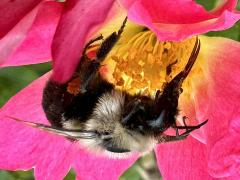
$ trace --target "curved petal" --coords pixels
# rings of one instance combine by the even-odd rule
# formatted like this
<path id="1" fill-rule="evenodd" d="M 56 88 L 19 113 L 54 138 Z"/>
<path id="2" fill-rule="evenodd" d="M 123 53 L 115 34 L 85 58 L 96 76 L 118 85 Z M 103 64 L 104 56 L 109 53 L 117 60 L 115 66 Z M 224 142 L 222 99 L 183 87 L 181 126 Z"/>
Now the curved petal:
<path id="1" fill-rule="evenodd" d="M 146 1 L 142 0 L 131 0 L 130 2 L 123 0 L 123 3 L 128 10 L 128 14 L 129 18 L 135 22 L 145 26 L 149 28 L 156 33 L 160 40 L 171 40 L 176 41 L 181 40 L 194 35 L 205 33 L 209 31 L 215 31 L 222 30 L 226 29 L 230 27 L 240 19 L 240 13 L 232 10 L 234 4 L 236 7 L 237 0 L 231 0 L 229 1 L 216 11 L 208 12 L 201 6 L 191 0 L 178 0 L 174 1 L 162 0 L 161 1 L 155 0 Z"/>
<path id="2" fill-rule="evenodd" d="M 164 164 L 173 161 L 174 166 L 181 168 L 184 162 L 185 169 L 190 169 L 195 164 L 204 162 L 205 164 L 200 166 L 201 171 L 207 172 L 216 178 L 219 177 L 223 177 L 231 179 L 239 179 L 239 174 L 235 174 L 239 169 L 240 162 L 239 160 L 238 135 L 239 131 L 235 131 L 240 122 L 240 104 L 238 100 L 240 96 L 239 86 L 240 82 L 240 63 L 239 59 L 240 43 L 228 39 L 220 38 L 201 37 L 201 50 L 199 56 L 199 58 L 196 63 L 201 65 L 203 72 L 201 78 L 193 73 L 191 76 L 192 79 L 191 84 L 193 90 L 190 99 L 183 97 L 180 100 L 180 109 L 191 119 L 195 119 L 202 121 L 209 119 L 208 123 L 199 130 L 195 131 L 192 135 L 195 139 L 188 137 L 188 139 L 178 143 L 169 145 L 162 145 L 157 151 L 159 158 L 160 167 L 162 167 L 162 173 L 167 177 L 173 178 L 171 167 Z M 184 179 L 187 173 L 182 173 L 180 177 Z M 201 179 L 207 179 L 204 173 Z M 179 157 L 182 152 L 184 159 Z M 174 153 L 177 157 L 172 159 Z M 168 159 L 162 156 L 170 157 Z M 230 128 L 228 124 L 232 124 Z M 201 140 L 204 144 L 200 144 Z M 184 153 L 188 153 L 187 157 Z M 194 153 L 200 153 L 197 155 Z"/>
<path id="3" fill-rule="evenodd" d="M 35 175 L 37 179 L 62 179 L 66 175 L 70 168 L 71 162 L 73 158 L 75 150 L 72 148 L 73 144 L 65 139 L 61 137 L 47 133 L 37 129 L 32 128 L 8 118 L 5 116 L 11 116 L 25 120 L 43 123 L 47 123 L 47 121 L 41 107 L 42 90 L 49 76 L 49 74 L 39 79 L 13 97 L 9 101 L 0 111 L 0 169 L 13 170 L 26 170 L 35 167 Z"/>
<path id="4" fill-rule="evenodd" d="M 12 29 L 22 18 L 36 6 L 42 1 L 40 0 L 25 0 L 24 3 L 20 0 L 8 1 L 10 0 L 1 0 L 0 5 L 0 13 L 1 11 L 0 18 L 0 39 Z"/>
<path id="5" fill-rule="evenodd" d="M 61 14 L 63 4 L 58 2 L 48 1 L 41 3 L 37 6 L 17 23 L 14 28 L 13 28 L 1 39 L 0 44 L 0 52 L 1 50 L 0 59 L 0 65 L 1 67 L 22 65 L 39 63 L 48 61 L 52 59 L 51 52 L 51 45 L 52 41 L 55 31 L 57 25 Z"/>
<path id="6" fill-rule="evenodd" d="M 124 159 L 112 159 L 105 157 L 100 157 L 80 149 L 78 153 L 74 162 L 73 167 L 77 173 L 77 179 L 92 180 L 103 180 L 101 179 L 108 180 L 113 180 L 118 179 L 121 174 L 136 161 L 137 157 L 138 156 L 134 156 Z"/>
<path id="7" fill-rule="evenodd" d="M 72 75 L 76 67 L 81 56 L 82 49 L 89 34 L 96 26 L 103 22 L 107 16 L 114 3 L 114 0 L 106 0 L 101 2 L 100 4 L 98 0 L 92 0 L 90 4 L 88 1 L 80 0 L 74 0 L 70 1 L 66 1 L 66 3 L 61 20 L 60 21 L 54 39 L 52 48 L 54 63 L 54 68 L 53 77 L 56 81 L 60 82 L 64 82 L 68 80 Z"/>
<path id="8" fill-rule="evenodd" d="M 206 58 L 209 58 L 209 80 L 209 86 L 208 91 L 210 99 L 208 103 L 208 110 L 204 115 L 210 119 L 209 124 L 205 127 L 207 139 L 208 149 L 209 154 L 210 152 L 210 170 L 212 169 L 213 175 L 217 177 L 221 174 L 221 176 L 228 177 L 234 176 L 236 172 L 239 168 L 240 163 L 238 155 L 235 148 L 240 147 L 234 142 L 238 142 L 238 138 L 236 135 L 239 131 L 236 134 L 236 129 L 240 121 L 240 103 L 238 100 L 240 96 L 239 86 L 240 84 L 240 63 L 239 59 L 240 43 L 230 40 L 218 38 L 205 38 L 206 43 L 209 45 L 203 48 L 207 48 L 206 54 Z M 221 155 L 225 155 L 220 158 L 227 160 L 222 165 L 221 163 L 219 167 L 213 166 L 211 164 L 219 164 L 219 161 L 215 158 Z M 230 144 L 230 148 L 219 148 L 219 143 L 225 146 Z M 237 158 L 233 161 L 229 161 L 232 157 Z M 203 106 L 203 104 L 198 104 L 198 106 Z M 224 169 L 221 173 L 218 172 Z M 233 169 L 236 170 L 234 173 Z"/>
<path id="9" fill-rule="evenodd" d="M 189 137 L 182 141 L 178 142 L 163 144 L 157 146 L 155 150 L 157 158 L 158 165 L 160 169 L 162 175 L 164 179 L 170 180 L 181 179 L 208 180 L 215 179 L 208 174 L 207 169 L 207 162 L 206 149 L 205 145 L 201 143 L 197 140 L 191 137 Z"/>
<path id="10" fill-rule="evenodd" d="M 239 57 L 240 43 L 230 40 L 222 38 L 217 38 L 201 37 L 202 46 L 201 55 L 207 63 L 204 70 L 207 75 L 203 77 L 201 83 L 196 82 L 191 84 L 195 87 L 194 92 L 194 101 L 195 107 L 200 107 L 197 109 L 195 109 L 197 114 L 195 118 L 200 119 L 197 117 L 209 119 L 208 125 L 203 127 L 203 128 L 207 137 L 207 143 L 209 147 L 213 145 L 220 138 L 226 133 L 228 132 L 228 127 L 230 122 L 237 116 L 239 116 L 239 112 L 237 110 L 240 106 L 239 101 L 235 101 L 240 97 L 240 92 L 238 88 L 240 83 L 240 64 Z M 183 110 L 185 107 L 183 104 Z"/>

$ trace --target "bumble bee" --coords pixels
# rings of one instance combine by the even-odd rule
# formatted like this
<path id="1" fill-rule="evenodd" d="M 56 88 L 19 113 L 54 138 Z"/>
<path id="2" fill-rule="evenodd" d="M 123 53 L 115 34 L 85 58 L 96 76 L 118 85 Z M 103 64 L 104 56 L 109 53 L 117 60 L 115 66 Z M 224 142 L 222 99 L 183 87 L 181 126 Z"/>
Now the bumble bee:
<path id="1" fill-rule="evenodd" d="M 185 118 L 183 118 L 184 126 L 178 126 L 176 122 L 176 117 L 179 111 L 178 106 L 178 100 L 182 90 L 182 84 L 192 68 L 200 50 L 200 40 L 197 38 L 191 54 L 188 61 L 183 70 L 179 73 L 169 82 L 165 84 L 162 91 L 157 91 L 155 97 L 138 94 L 132 95 L 125 91 L 117 89 L 114 85 L 103 78 L 99 71 L 101 64 L 111 50 L 118 41 L 124 29 L 127 19 L 127 17 L 118 31 L 113 33 L 103 41 L 102 35 L 96 38 L 87 43 L 84 49 L 78 66 L 72 78 L 68 82 L 61 84 L 50 78 L 43 92 L 43 96 L 42 105 L 47 118 L 52 126 L 27 122 L 29 125 L 64 136 L 72 141 L 79 141 L 91 150 L 97 150 L 115 153 L 140 152 L 146 152 L 152 149 L 156 144 L 161 143 L 185 139 L 191 132 L 206 124 L 207 120 L 202 123 L 195 126 L 187 126 L 185 122 Z M 102 42 L 96 53 L 96 57 L 90 59 L 86 53 L 87 49 L 95 42 L 101 40 Z M 77 91 L 73 93 L 69 92 L 69 84 L 77 82 Z M 171 136 L 164 133 L 169 128 L 174 128 L 177 135 Z M 186 130 L 180 135 L 179 129 Z"/>

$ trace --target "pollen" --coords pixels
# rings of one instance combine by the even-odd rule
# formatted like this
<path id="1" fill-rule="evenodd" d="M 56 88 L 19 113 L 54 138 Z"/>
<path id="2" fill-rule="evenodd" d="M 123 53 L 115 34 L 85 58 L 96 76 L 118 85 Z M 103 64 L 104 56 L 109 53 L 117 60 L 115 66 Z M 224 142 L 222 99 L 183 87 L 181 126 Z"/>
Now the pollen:
<path id="1" fill-rule="evenodd" d="M 118 88 L 118 89 L 127 91 L 131 94 L 139 93 L 143 95 L 154 96 L 157 90 L 162 90 L 165 84 L 177 75 L 184 67 L 187 63 L 195 43 L 196 37 L 180 42 L 171 42 L 159 41 L 154 33 L 150 31 L 143 31 L 136 34 L 127 41 L 128 42 L 121 41 L 118 43 L 104 61 L 103 64 L 108 66 L 108 70 L 109 72 L 106 78 Z"/>
<path id="2" fill-rule="evenodd" d="M 68 83 L 67 90 L 67 92 L 75 96 L 79 94 L 78 93 L 80 92 L 80 85 L 79 87 L 80 81 L 80 77 L 78 76 L 74 78 Z"/>

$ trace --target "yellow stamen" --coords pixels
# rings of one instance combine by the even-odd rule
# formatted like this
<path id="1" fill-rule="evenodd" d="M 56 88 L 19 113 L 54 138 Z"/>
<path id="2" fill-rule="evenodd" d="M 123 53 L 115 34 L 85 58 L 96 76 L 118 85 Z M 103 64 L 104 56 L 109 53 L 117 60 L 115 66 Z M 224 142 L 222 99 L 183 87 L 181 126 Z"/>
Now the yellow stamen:
<path id="1" fill-rule="evenodd" d="M 143 31 L 138 33 L 134 36 L 127 42 L 121 42 L 116 45 L 108 56 L 103 63 L 109 65 L 109 74 L 107 78 L 110 82 L 114 83 L 118 89 L 127 91 L 132 94 L 139 93 L 146 95 L 154 96 L 157 90 L 161 91 L 165 83 L 170 81 L 174 77 L 182 70 L 188 61 L 193 48 L 195 41 L 195 37 L 181 42 L 160 42 L 152 31 Z M 184 86 L 190 86 L 186 79 Z M 193 73 L 194 67 L 191 73 Z"/>

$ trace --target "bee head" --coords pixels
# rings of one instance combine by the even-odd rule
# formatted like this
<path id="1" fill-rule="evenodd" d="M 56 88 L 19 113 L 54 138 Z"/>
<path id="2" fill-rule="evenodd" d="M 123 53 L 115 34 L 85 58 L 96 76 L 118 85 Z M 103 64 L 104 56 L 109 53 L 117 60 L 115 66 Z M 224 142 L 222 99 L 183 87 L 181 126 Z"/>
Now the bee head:
<path id="1" fill-rule="evenodd" d="M 154 134 L 153 127 L 160 127 L 161 125 L 159 120 L 155 119 L 152 113 L 154 102 L 153 100 L 147 97 L 135 97 L 128 94 L 124 92 L 116 90 L 112 90 L 111 92 L 103 94 L 99 99 L 91 116 L 85 125 L 85 131 L 92 131 L 96 132 L 96 138 L 84 140 L 83 141 L 87 146 L 95 148 L 99 148 L 104 149 L 108 151 L 117 153 L 132 152 L 144 152 L 148 151 L 152 149 L 156 143 L 156 139 L 154 138 Z M 156 133 L 161 133 L 160 130 L 162 128 L 158 128 L 158 132 Z"/>

